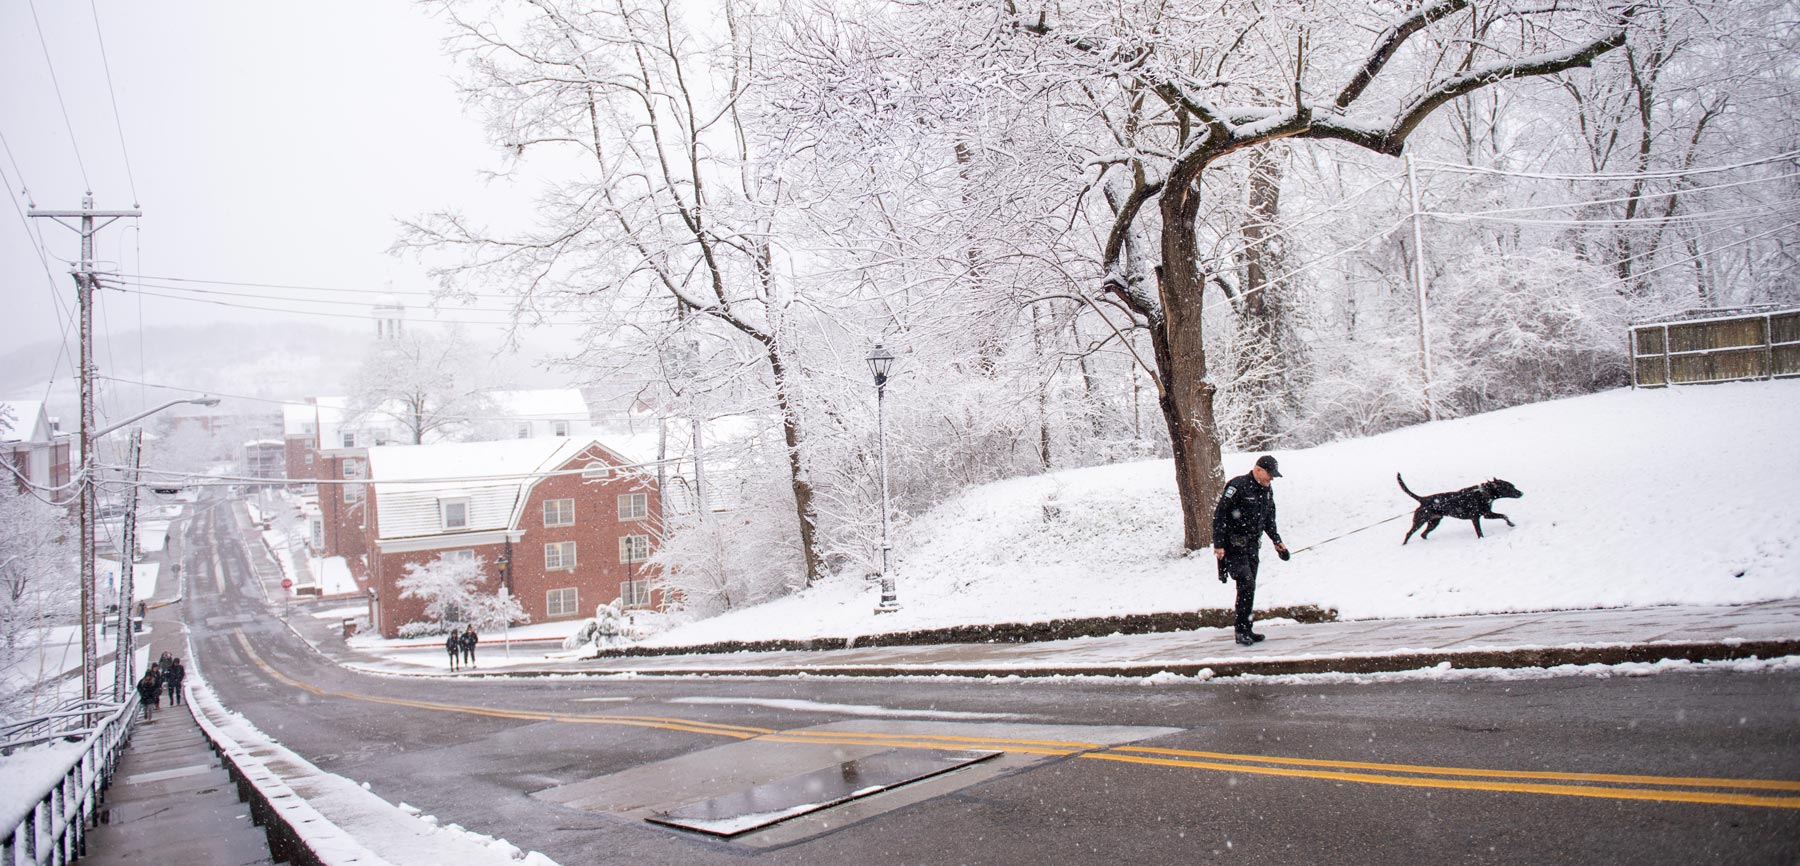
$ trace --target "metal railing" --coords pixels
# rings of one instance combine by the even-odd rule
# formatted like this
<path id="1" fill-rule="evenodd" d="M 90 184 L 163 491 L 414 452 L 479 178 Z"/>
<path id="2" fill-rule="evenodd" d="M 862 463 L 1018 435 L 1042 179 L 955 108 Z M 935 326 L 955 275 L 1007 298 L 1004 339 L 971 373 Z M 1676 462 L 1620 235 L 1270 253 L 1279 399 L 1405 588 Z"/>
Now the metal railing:
<path id="1" fill-rule="evenodd" d="M 130 732 L 139 704 L 134 691 L 125 703 L 98 701 L 74 701 L 51 713 L 13 723 L 0 730 L 0 752 L 10 754 L 16 749 L 58 740 L 82 741 L 82 749 L 69 755 L 60 775 L 53 777 L 34 801 L 0 816 L 4 837 L 0 837 L 0 866 L 39 866 L 70 863 L 85 853 L 86 832 L 95 822 L 103 791 L 111 781 Z"/>

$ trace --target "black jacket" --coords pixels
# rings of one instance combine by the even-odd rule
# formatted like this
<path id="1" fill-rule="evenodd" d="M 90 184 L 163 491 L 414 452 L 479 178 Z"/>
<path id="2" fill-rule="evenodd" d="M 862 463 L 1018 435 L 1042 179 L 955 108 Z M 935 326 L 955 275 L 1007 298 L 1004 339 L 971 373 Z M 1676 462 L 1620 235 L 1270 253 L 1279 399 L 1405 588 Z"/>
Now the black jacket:
<path id="1" fill-rule="evenodd" d="M 1225 548 L 1228 553 L 1255 553 L 1260 546 L 1260 537 L 1265 531 L 1274 543 L 1282 544 L 1276 522 L 1276 509 L 1272 489 L 1260 485 L 1250 473 L 1229 480 L 1223 492 L 1213 517 L 1213 546 Z"/>

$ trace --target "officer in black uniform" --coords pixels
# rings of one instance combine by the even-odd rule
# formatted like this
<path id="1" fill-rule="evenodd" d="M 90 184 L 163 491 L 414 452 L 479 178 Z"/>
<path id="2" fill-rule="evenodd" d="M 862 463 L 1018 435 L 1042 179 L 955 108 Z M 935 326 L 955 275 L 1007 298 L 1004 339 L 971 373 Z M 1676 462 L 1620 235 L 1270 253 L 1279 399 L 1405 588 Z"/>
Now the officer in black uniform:
<path id="1" fill-rule="evenodd" d="M 1257 460 L 1250 473 L 1234 478 L 1227 483 L 1216 508 L 1213 523 L 1214 552 L 1219 564 L 1219 580 L 1224 583 L 1228 577 L 1237 581 L 1235 617 L 1236 643 L 1248 646 L 1266 637 L 1252 630 L 1252 614 L 1261 538 L 1265 532 L 1274 543 L 1278 556 L 1285 561 L 1290 556 L 1278 533 L 1272 487 L 1272 478 L 1281 477 L 1275 457 L 1264 455 Z"/>

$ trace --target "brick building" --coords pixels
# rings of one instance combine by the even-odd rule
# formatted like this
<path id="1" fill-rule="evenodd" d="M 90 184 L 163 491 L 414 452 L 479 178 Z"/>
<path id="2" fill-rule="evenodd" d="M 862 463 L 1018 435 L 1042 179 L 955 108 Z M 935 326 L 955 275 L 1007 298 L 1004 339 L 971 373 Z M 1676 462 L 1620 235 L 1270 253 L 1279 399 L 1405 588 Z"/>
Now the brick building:
<path id="1" fill-rule="evenodd" d="M 29 485 L 60 487 L 71 481 L 71 434 L 61 433 L 55 419 L 48 416 L 43 403 L 38 401 L 0 401 L 0 458 L 12 472 L 0 468 L 0 476 L 8 476 L 21 491 Z"/>
<path id="2" fill-rule="evenodd" d="M 481 563 L 490 592 L 507 584 L 534 623 L 589 616 L 596 605 L 622 598 L 628 607 L 654 607 L 662 603 L 645 564 L 660 534 L 656 519 L 660 505 L 654 473 L 632 468 L 633 461 L 590 437 L 559 437 L 440 445 L 371 447 L 341 461 L 361 460 L 368 484 L 320 486 L 365 488 L 355 508 L 363 523 L 363 543 L 376 604 L 375 625 L 384 636 L 396 636 L 400 625 L 423 618 L 424 600 L 400 597 L 399 583 L 408 564 L 423 564 L 442 557 L 472 557 Z M 321 511 L 330 499 L 321 489 Z"/>

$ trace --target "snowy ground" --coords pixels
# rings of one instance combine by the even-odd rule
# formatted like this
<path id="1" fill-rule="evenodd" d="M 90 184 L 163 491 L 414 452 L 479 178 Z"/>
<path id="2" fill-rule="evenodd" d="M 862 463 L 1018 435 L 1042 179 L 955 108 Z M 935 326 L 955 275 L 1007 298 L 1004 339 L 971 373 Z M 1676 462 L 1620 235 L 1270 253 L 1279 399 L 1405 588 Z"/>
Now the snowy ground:
<path id="1" fill-rule="evenodd" d="M 1327 543 L 1284 564 L 1265 551 L 1258 605 L 1314 604 L 1337 609 L 1344 618 L 1380 618 L 1701 602 L 1734 604 L 1800 596 L 1800 512 L 1791 502 L 1800 474 L 1800 380 L 1606 393 L 1538 404 L 1299 451 L 1278 452 L 1284 477 L 1275 482 L 1282 534 L 1295 551 L 1413 509 L 1395 483 L 1397 470 L 1420 495 L 1457 489 L 1497 476 L 1512 481 L 1526 496 L 1495 504 L 1519 526 L 1484 521 L 1485 539 L 1477 539 L 1469 524 L 1446 521 L 1429 540 L 1399 544 L 1409 524 L 1406 517 Z M 1232 590 L 1218 582 L 1211 555 L 1185 557 L 1169 460 L 1065 471 L 974 488 L 915 519 L 895 540 L 900 613 L 875 616 L 875 587 L 859 578 L 839 578 L 769 604 L 676 628 L 644 642 L 653 645 L 854 635 L 952 625 L 1229 607 Z M 1227 475 L 1246 473 L 1255 455 L 1225 455 Z"/>

